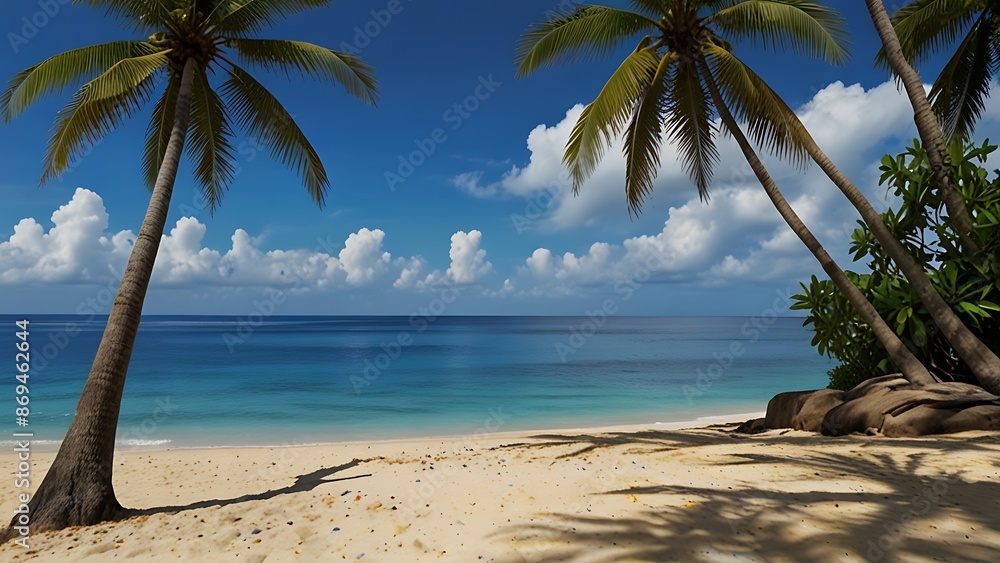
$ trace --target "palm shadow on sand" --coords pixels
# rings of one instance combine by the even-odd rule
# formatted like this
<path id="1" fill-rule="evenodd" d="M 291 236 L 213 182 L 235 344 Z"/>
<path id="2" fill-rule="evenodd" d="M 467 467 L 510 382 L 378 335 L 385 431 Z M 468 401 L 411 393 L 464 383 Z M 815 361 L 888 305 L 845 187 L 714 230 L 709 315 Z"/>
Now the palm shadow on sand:
<path id="1" fill-rule="evenodd" d="M 995 561 L 996 547 L 975 530 L 1000 531 L 1000 482 L 993 480 L 963 481 L 961 466 L 942 479 L 916 474 L 927 456 L 967 449 L 998 458 L 996 449 L 985 446 L 1000 443 L 1000 434 L 967 438 L 881 439 L 875 444 L 858 437 L 835 438 L 771 435 L 766 442 L 788 446 L 789 455 L 733 453 L 713 464 L 719 467 L 756 464 L 778 474 L 816 475 L 817 482 L 835 481 L 839 478 L 868 484 L 859 490 L 841 491 L 806 490 L 782 491 L 782 482 L 736 490 L 663 483 L 622 489 L 606 488 L 597 495 L 636 495 L 644 502 L 661 507 L 629 511 L 621 517 L 599 517 L 584 513 L 550 513 L 529 523 L 513 523 L 495 535 L 515 538 L 519 554 L 499 561 L 717 561 L 721 560 L 788 561 L 889 561 L 930 560 L 930 553 L 946 549 L 948 560 Z M 729 433 L 680 433 L 650 431 L 629 433 L 532 436 L 537 442 L 516 445 L 528 449 L 569 448 L 560 458 L 581 456 L 600 450 L 623 456 L 640 451 L 647 453 L 674 451 L 750 438 Z M 870 444 L 873 452 L 865 456 L 807 451 L 810 443 L 849 440 L 863 451 Z M 963 531 L 938 532 L 933 523 L 959 512 L 971 525 Z M 684 506 L 669 506 L 660 494 L 692 499 Z M 905 457 L 891 455 L 897 449 L 919 452 Z M 906 514 L 913 514 L 917 521 L 902 526 Z M 820 516 L 806 506 L 823 504 Z M 833 544 L 848 549 L 834 551 Z"/>
<path id="2" fill-rule="evenodd" d="M 168 514 L 197 509 L 212 507 L 223 507 L 248 502 L 268 500 L 281 495 L 298 493 L 312 490 L 323 484 L 372 477 L 370 473 L 331 478 L 339 473 L 355 467 L 373 459 L 356 459 L 338 466 L 320 469 L 316 471 L 298 476 L 293 484 L 263 492 L 245 495 L 227 499 L 215 499 L 194 502 L 186 505 L 167 506 L 144 509 L 126 509 L 118 520 L 124 520 L 133 517 L 167 513 Z"/>

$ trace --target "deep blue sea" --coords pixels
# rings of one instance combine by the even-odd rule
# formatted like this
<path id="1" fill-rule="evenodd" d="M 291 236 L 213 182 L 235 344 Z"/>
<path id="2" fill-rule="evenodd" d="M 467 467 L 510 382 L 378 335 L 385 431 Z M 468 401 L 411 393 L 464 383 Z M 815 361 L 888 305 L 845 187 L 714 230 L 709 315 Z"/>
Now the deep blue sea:
<path id="1" fill-rule="evenodd" d="M 825 387 L 832 361 L 818 355 L 809 344 L 811 336 L 798 318 L 680 317 L 614 317 L 603 319 L 580 317 L 274 317 L 146 316 L 142 322 L 125 387 L 118 437 L 121 447 L 164 447 L 291 444 L 442 435 L 467 435 L 482 432 L 682 421 L 707 416 L 763 411 L 769 398 L 777 392 Z M 29 428 L 37 440 L 60 440 L 69 423 L 104 328 L 105 318 L 28 315 L 31 351 Z M 6 432 L 1 441 L 15 431 L 15 373 L 9 373 L 0 401 Z M 15 355 L 15 316 L 0 315 L 0 339 L 12 361 Z"/>

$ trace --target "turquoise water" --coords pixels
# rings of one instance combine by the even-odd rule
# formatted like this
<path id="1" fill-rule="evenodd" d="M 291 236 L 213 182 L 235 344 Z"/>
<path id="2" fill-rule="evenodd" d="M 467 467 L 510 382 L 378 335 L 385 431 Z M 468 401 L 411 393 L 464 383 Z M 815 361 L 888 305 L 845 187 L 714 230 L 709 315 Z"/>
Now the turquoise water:
<path id="1" fill-rule="evenodd" d="M 761 411 L 770 397 L 781 391 L 824 387 L 832 363 L 809 346 L 810 335 L 797 318 L 505 317 L 273 317 L 265 318 L 149 316 L 142 322 L 125 390 L 117 440 L 124 446 L 270 445 L 438 435 L 466 435 L 480 432 L 679 421 L 703 416 Z M 38 440 L 59 440 L 66 431 L 106 320 L 67 316 L 28 316 L 32 351 L 30 428 Z M 15 317 L 0 315 L 0 341 L 15 342 Z M 8 401 L 7 437 L 15 430 L 13 376 Z"/>

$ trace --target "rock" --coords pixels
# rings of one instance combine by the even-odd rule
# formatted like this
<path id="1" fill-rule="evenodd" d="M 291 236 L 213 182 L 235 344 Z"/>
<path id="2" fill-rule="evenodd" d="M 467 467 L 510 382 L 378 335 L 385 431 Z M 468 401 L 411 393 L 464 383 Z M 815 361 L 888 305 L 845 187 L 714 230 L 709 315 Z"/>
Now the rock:
<path id="1" fill-rule="evenodd" d="M 756 419 L 752 419 L 744 422 L 734 429 L 733 432 L 747 434 L 756 434 L 768 430 L 768 428 L 765 424 L 765 418 L 758 418 Z"/>
<path id="2" fill-rule="evenodd" d="M 854 398 L 829 411 L 823 422 L 823 434 L 834 436 L 866 431 L 871 427 L 887 437 L 907 437 L 975 430 L 1000 430 L 1000 398 L 975 385 L 956 382 L 946 382 L 917 387 L 893 379 L 869 384 L 861 391 L 857 388 L 846 394 Z"/>
<path id="3" fill-rule="evenodd" d="M 829 410 L 840 405 L 844 402 L 844 392 L 830 389 L 781 393 L 772 398 L 768 405 L 763 425 L 768 429 L 789 428 L 817 432 L 821 429 L 825 416 Z"/>
<path id="4" fill-rule="evenodd" d="M 751 433 L 770 429 L 787 428 L 820 432 L 831 437 L 854 433 L 879 434 L 891 437 L 907 437 L 977 430 L 1000 430 L 1000 398 L 975 385 L 958 382 L 943 382 L 914 388 L 899 373 L 866 380 L 850 391 L 844 392 L 829 389 L 783 393 L 776 395 L 768 404 L 766 417 L 762 420 L 747 421 L 736 430 Z"/>

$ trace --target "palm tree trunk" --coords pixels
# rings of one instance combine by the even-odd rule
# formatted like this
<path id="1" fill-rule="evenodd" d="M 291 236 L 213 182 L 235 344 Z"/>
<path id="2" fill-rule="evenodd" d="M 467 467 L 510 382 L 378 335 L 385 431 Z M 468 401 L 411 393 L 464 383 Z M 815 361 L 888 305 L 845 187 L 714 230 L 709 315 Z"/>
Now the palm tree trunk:
<path id="1" fill-rule="evenodd" d="M 893 71 L 903 83 L 914 112 L 914 119 L 922 142 L 924 146 L 937 183 L 939 196 L 943 201 L 947 209 L 950 223 L 961 239 L 965 253 L 970 254 L 978 253 L 978 245 L 974 242 L 971 216 L 961 195 L 952 187 L 947 162 L 947 153 L 942 131 L 931 106 L 918 73 L 909 63 L 904 55 L 897 35 L 881 0 L 865 0 L 872 20 L 883 44 L 887 59 Z"/>
<path id="2" fill-rule="evenodd" d="M 970 331 L 933 286 L 924 269 L 892 234 L 878 213 L 860 191 L 831 161 L 797 119 L 791 122 L 797 127 L 811 157 L 844 194 L 858 211 L 878 242 L 900 269 L 931 316 L 943 336 L 971 370 L 981 385 L 991 393 L 1000 394 L 1000 358 L 974 334 Z"/>
<path id="3" fill-rule="evenodd" d="M 113 518 L 122 510 L 113 490 L 112 479 L 115 440 L 121 400 L 132 350 L 140 322 L 142 307 L 165 224 L 174 183 L 187 131 L 193 87 L 197 64 L 190 58 L 184 66 L 172 131 L 144 219 L 131 253 L 94 361 L 70 426 L 53 463 L 29 504 L 32 532 L 93 524 Z M 12 529 L 8 528 L 2 539 L 12 537 Z"/>
<path id="4" fill-rule="evenodd" d="M 884 321 L 860 291 L 848 278 L 790 206 L 771 177 L 726 105 L 708 66 L 704 59 L 698 58 L 699 69 L 707 85 L 714 104 L 724 124 L 736 140 L 753 171 L 780 215 L 816 258 L 835 285 L 858 311 L 862 318 L 872 329 L 874 334 L 886 349 L 891 359 L 912 385 L 923 385 L 933 383 L 937 381 Z"/>

